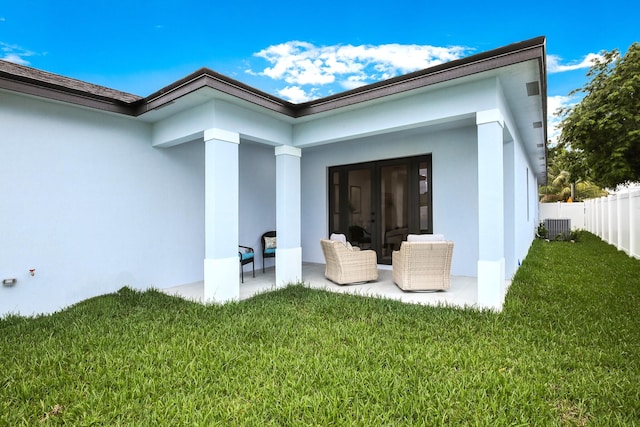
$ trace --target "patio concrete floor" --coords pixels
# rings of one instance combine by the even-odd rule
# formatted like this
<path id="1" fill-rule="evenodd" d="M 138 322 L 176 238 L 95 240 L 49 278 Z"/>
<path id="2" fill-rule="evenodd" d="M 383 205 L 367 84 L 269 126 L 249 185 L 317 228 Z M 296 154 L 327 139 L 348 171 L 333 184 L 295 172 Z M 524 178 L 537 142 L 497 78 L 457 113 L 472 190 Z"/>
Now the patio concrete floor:
<path id="1" fill-rule="evenodd" d="M 452 276 L 450 289 L 446 291 L 434 292 L 404 292 L 393 283 L 391 266 L 379 265 L 379 279 L 374 282 L 346 285 L 337 285 L 324 277 L 325 264 L 304 263 L 302 271 L 304 285 L 312 288 L 323 289 L 329 291 L 392 299 L 408 303 L 431 305 L 446 305 L 458 307 L 471 307 L 477 305 L 477 281 L 476 277 Z M 268 268 L 264 274 L 261 269 L 256 268 L 256 278 L 252 277 L 251 269 L 245 266 L 244 283 L 240 283 L 240 301 L 250 298 L 256 294 L 276 289 L 275 282 L 275 268 Z M 202 303 L 204 295 L 204 282 L 196 282 L 194 283 L 162 289 L 165 293 Z"/>

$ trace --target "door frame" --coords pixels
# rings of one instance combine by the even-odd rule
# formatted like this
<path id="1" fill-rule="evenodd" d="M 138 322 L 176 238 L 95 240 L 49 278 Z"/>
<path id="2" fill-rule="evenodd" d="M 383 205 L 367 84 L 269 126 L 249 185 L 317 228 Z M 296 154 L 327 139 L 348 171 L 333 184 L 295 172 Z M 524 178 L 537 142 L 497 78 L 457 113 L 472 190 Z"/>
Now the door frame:
<path id="1" fill-rule="evenodd" d="M 368 169 L 370 173 L 370 195 L 372 215 L 373 219 L 370 225 L 371 240 L 371 249 L 376 250 L 379 264 L 391 264 L 391 256 L 383 259 L 382 254 L 383 237 L 377 225 L 371 226 L 376 221 L 381 219 L 382 206 L 381 187 L 381 171 L 383 167 L 398 165 L 408 165 L 408 177 L 417 177 L 417 179 L 407 179 L 408 204 L 407 209 L 407 234 L 433 234 L 433 204 L 432 157 L 431 153 L 422 155 L 388 159 L 328 167 L 328 228 L 331 233 L 345 234 L 349 240 L 350 213 L 348 209 L 339 209 L 340 206 L 347 206 L 350 198 L 351 185 L 348 181 L 349 171 Z M 427 173 L 425 178 L 427 183 L 427 203 L 428 209 L 426 230 L 420 228 L 420 163 L 426 163 Z M 334 183 L 334 176 L 337 172 L 338 176 L 338 183 Z M 334 224 L 334 219 L 337 215 L 339 224 Z"/>

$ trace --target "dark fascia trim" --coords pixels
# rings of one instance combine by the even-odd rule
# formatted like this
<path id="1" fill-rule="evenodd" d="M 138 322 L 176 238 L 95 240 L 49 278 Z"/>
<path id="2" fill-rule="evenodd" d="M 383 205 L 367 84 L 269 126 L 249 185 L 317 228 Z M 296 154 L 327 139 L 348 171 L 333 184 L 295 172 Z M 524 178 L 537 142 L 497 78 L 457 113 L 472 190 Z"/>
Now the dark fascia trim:
<path id="1" fill-rule="evenodd" d="M 296 117 L 319 113 L 325 111 L 415 89 L 467 76 L 534 59 L 539 59 L 541 77 L 543 75 L 544 92 L 546 101 L 546 66 L 544 62 L 544 56 L 545 36 L 529 40 L 439 65 L 355 89 L 328 97 L 296 105 L 298 111 Z"/>
<path id="2" fill-rule="evenodd" d="M 179 98 L 202 88 L 207 87 L 285 115 L 295 118 L 307 116 L 455 79 L 533 59 L 538 59 L 542 84 L 544 123 L 546 123 L 546 85 L 545 36 L 535 38 L 439 65 L 323 98 L 299 104 L 294 104 L 259 90 L 209 69 L 203 68 L 144 98 L 27 67 L 1 61 L 0 65 L 0 88 L 127 115 L 136 116 L 167 105 Z"/>
<path id="3" fill-rule="evenodd" d="M 66 87 L 53 87 L 45 84 L 20 81 L 0 75 L 0 89 L 5 89 L 11 91 L 62 102 L 120 114 L 131 115 L 131 104 L 110 98 L 102 97 L 84 92 L 78 92 Z"/>
<path id="4" fill-rule="evenodd" d="M 101 86 L 13 63 L 0 59 L 0 88 L 12 91 L 55 100 L 122 114 L 130 114 L 131 104 L 141 99 L 141 97 Z"/>
<path id="5" fill-rule="evenodd" d="M 181 97 L 198 90 L 207 87 L 286 115 L 290 115 L 295 109 L 296 105 L 223 75 L 207 68 L 201 69 L 181 79 L 137 102 L 133 114 L 137 116 L 170 103 Z"/>
<path id="6" fill-rule="evenodd" d="M 299 104 L 291 103 L 206 68 L 201 69 L 138 102 L 138 106 L 135 115 L 139 115 L 172 102 L 180 97 L 204 87 L 208 87 L 271 110 L 295 118 L 307 116 L 435 84 L 534 59 L 539 60 L 544 95 L 546 100 L 546 66 L 544 62 L 545 52 L 545 36 L 535 38 L 439 65 L 326 97 Z M 545 121 L 546 124 L 546 104 L 543 104 Z"/>

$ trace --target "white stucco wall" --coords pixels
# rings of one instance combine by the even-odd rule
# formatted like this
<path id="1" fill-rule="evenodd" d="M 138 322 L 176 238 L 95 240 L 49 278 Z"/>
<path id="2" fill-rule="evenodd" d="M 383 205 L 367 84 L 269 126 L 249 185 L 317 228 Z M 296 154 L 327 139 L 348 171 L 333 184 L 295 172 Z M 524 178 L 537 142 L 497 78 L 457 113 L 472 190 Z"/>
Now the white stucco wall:
<path id="1" fill-rule="evenodd" d="M 274 147 L 241 141 L 239 148 L 239 161 L 240 165 L 239 172 L 239 245 L 253 247 L 256 253 L 255 257 L 256 269 L 262 268 L 261 246 L 260 237 L 264 232 L 276 229 L 276 159 L 274 151 Z M 275 262 L 273 258 L 267 258 L 265 267 L 273 267 Z M 245 271 L 250 271 L 250 266 L 245 266 Z"/>
<path id="2" fill-rule="evenodd" d="M 240 134 L 243 138 L 274 145 L 291 144 L 292 132 L 292 125 L 284 121 L 276 119 L 272 114 L 261 113 L 251 109 L 220 100 L 212 100 L 203 104 L 187 109 L 160 121 L 154 124 L 152 130 L 153 146 L 171 145 L 181 143 L 185 140 L 201 137 L 204 130 L 212 128 L 220 129 Z"/>
<path id="3" fill-rule="evenodd" d="M 328 235 L 328 176 L 328 168 L 332 166 L 425 154 L 432 154 L 433 186 L 434 232 L 444 234 L 446 238 L 455 242 L 452 271 L 455 275 L 476 275 L 478 252 L 477 189 L 475 185 L 477 173 L 477 137 L 475 127 L 470 126 L 434 133 L 425 133 L 402 136 L 392 134 L 302 150 L 302 235 L 303 261 L 324 263 L 319 241 Z"/>
<path id="4" fill-rule="evenodd" d="M 505 144 L 504 161 L 505 187 L 504 191 L 505 209 L 505 275 L 509 280 L 517 270 L 521 262 L 525 258 L 535 234 L 537 203 L 537 183 L 528 159 L 520 143 L 512 140 Z"/>
<path id="5" fill-rule="evenodd" d="M 512 275 L 516 271 L 519 264 L 523 261 L 527 254 L 532 242 L 535 237 L 535 231 L 537 226 L 538 198 L 537 181 L 530 162 L 521 143 L 515 144 L 515 163 L 514 184 L 515 210 L 514 214 L 515 224 L 514 253 L 515 258 L 513 266 L 514 268 Z"/>
<path id="6" fill-rule="evenodd" d="M 163 287 L 202 280 L 204 251 L 204 144 L 193 142 L 167 149 L 151 148 L 151 125 L 114 115 L 2 93 L 0 105 L 0 150 L 3 166 L 0 170 L 0 278 L 17 278 L 17 283 L 12 287 L 0 286 L 0 315 L 11 313 L 29 314 L 51 312 L 89 297 L 114 291 L 126 285 L 134 288 Z M 35 276 L 31 277 L 27 271 L 36 268 Z"/>
<path id="7" fill-rule="evenodd" d="M 511 279 L 526 256 L 535 236 L 535 228 L 537 224 L 537 180 L 529 157 L 523 145 L 521 136 L 514 119 L 509 102 L 505 97 L 502 86 L 497 84 L 497 101 L 504 118 L 506 139 L 503 158 L 504 177 L 505 225 L 505 275 L 507 279 Z"/>
<path id="8" fill-rule="evenodd" d="M 496 93 L 498 82 L 494 77 L 484 80 L 471 82 L 424 92 L 394 100 L 388 100 L 348 111 L 341 111 L 339 115 L 333 115 L 308 122 L 296 124 L 293 130 L 294 144 L 302 148 L 326 142 L 334 142 L 366 137 L 396 131 L 417 128 L 463 118 L 475 118 L 475 112 L 496 108 L 497 97 Z"/>

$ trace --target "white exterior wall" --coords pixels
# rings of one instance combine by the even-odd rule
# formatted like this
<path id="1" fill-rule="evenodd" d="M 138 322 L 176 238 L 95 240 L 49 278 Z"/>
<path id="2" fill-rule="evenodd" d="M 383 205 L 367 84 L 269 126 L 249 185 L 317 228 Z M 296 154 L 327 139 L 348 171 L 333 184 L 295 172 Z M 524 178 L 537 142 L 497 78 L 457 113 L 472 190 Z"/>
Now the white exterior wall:
<path id="1" fill-rule="evenodd" d="M 324 260 L 319 241 L 328 235 L 328 167 L 384 159 L 432 154 L 433 206 L 433 220 L 434 232 L 444 234 L 446 238 L 455 242 L 452 270 L 452 274 L 476 276 L 478 253 L 477 186 L 472 185 L 477 179 L 477 148 L 475 127 L 471 126 L 454 130 L 400 137 L 392 134 L 363 140 L 323 146 L 303 151 L 302 160 L 302 244 L 304 261 L 322 263 Z"/>
<path id="2" fill-rule="evenodd" d="M 506 127 L 509 137 L 504 148 L 504 161 L 505 241 L 505 278 L 510 280 L 527 254 L 533 240 L 538 222 L 538 192 L 537 180 L 530 160 L 522 143 L 521 138 L 510 110 L 508 101 L 505 97 L 502 86 L 498 83 L 498 102 L 505 121 Z M 542 135 L 542 128 L 539 129 Z"/>
<path id="3" fill-rule="evenodd" d="M 280 200 L 288 179 L 299 180 L 288 163 L 279 167 L 273 147 L 292 145 L 303 153 L 300 160 L 302 260 L 324 263 L 319 241 L 328 234 L 327 167 L 384 159 L 432 154 L 433 230 L 455 242 L 452 274 L 477 276 L 481 241 L 484 249 L 496 249 L 504 243 L 505 251 L 496 251 L 509 278 L 529 248 L 537 222 L 537 184 L 497 77 L 473 82 L 464 78 L 438 89 L 429 88 L 385 99 L 293 120 L 242 102 L 238 106 L 222 99 L 210 100 L 205 91 L 190 94 L 189 106 L 204 102 L 153 124 L 121 116 L 3 93 L 0 108 L 0 154 L 5 162 L 0 170 L 0 235 L 4 244 L 0 250 L 0 279 L 16 277 L 19 282 L 13 287 L 0 287 L 0 314 L 45 312 L 128 285 L 137 288 L 173 286 L 202 280 L 205 255 L 205 199 L 213 203 L 216 191 L 224 191 L 224 172 L 213 180 L 215 190 L 205 196 L 205 160 L 204 136 L 207 130 L 233 134 L 241 141 L 234 155 L 239 175 L 232 188 L 238 187 L 238 243 L 260 251 L 260 234 L 276 228 L 276 209 L 292 207 Z M 498 217 L 491 227 L 479 227 L 479 212 L 490 218 L 491 210 L 478 207 L 495 195 L 484 181 L 478 189 L 479 171 L 491 172 L 491 161 L 483 161 L 476 113 L 493 111 L 504 118 L 504 147 L 499 144 L 501 134 L 491 127 L 491 153 L 502 153 L 502 174 L 505 178 L 497 205 L 504 206 L 505 228 Z M 234 240 L 225 246 L 230 273 L 233 266 Z M 212 150 L 208 165 L 225 162 Z M 276 193 L 276 170 L 288 177 L 279 181 L 280 197 Z M 495 228 L 499 241 L 494 247 L 490 228 Z M 170 114 L 171 104 L 155 116 Z M 36 276 L 28 276 L 28 268 L 36 268 Z M 214 222 L 217 231 L 226 221 Z M 217 247 L 211 238 L 207 246 Z"/>
<path id="4" fill-rule="evenodd" d="M 534 238 L 537 225 L 537 211 L 538 207 L 537 194 L 537 180 L 524 150 L 521 144 L 514 142 L 513 191 L 511 196 L 513 199 L 513 222 L 514 226 L 512 238 L 513 240 L 513 251 L 507 255 L 509 261 L 506 265 L 506 277 L 510 279 L 526 256 Z"/>
<path id="5" fill-rule="evenodd" d="M 240 173 L 239 178 L 240 189 L 239 200 L 239 244 L 246 246 L 253 247 L 256 253 L 254 262 L 257 269 L 262 267 L 261 246 L 260 237 L 264 232 L 276 229 L 276 159 L 273 147 L 241 141 L 239 148 Z M 275 262 L 274 258 L 267 258 L 265 266 L 269 268 L 274 266 Z M 245 266 L 245 272 L 250 270 L 250 266 Z"/>
<path id="6" fill-rule="evenodd" d="M 269 115 L 261 113 L 220 100 L 213 100 L 203 104 L 183 111 L 158 122 L 153 125 L 152 136 L 154 146 L 169 146 L 196 139 L 201 139 L 205 130 L 212 128 L 220 129 L 240 134 L 243 138 L 275 145 L 286 144 L 291 144 L 292 132 L 292 126 Z"/>
<path id="7" fill-rule="evenodd" d="M 167 149 L 151 148 L 151 125 L 114 115 L 3 93 L 0 105 L 0 151 L 4 166 L 0 170 L 0 278 L 17 278 L 17 283 L 11 287 L 0 286 L 0 315 L 15 313 L 27 315 L 54 311 L 92 296 L 115 291 L 125 285 L 135 288 L 164 287 L 203 280 L 204 233 L 204 144 L 190 143 Z M 28 274 L 31 267 L 36 270 L 33 278 Z"/>
<path id="8" fill-rule="evenodd" d="M 339 115 L 295 125 L 293 132 L 295 145 L 301 148 L 318 144 L 348 140 L 359 137 L 365 137 L 397 131 L 416 128 L 464 118 L 474 119 L 476 111 L 495 108 L 496 98 L 495 93 L 497 82 L 494 78 L 432 91 L 397 100 L 388 100 L 383 103 L 344 112 Z"/>

